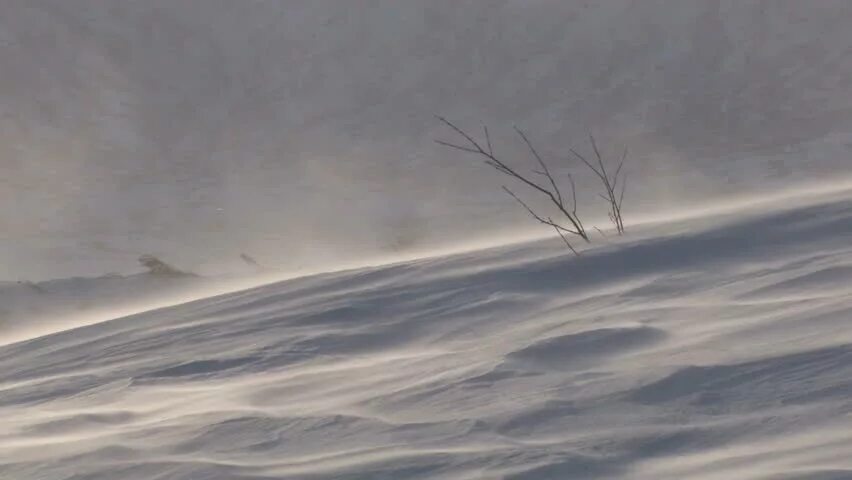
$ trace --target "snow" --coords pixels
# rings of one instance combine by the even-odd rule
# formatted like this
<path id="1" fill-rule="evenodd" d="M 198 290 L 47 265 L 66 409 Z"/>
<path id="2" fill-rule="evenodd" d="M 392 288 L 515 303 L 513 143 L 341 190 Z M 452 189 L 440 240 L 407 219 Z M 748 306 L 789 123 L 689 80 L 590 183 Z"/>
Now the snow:
<path id="1" fill-rule="evenodd" d="M 788 197 L 712 214 L 628 225 L 629 236 L 588 247 L 575 259 L 552 238 L 313 275 L 212 294 L 213 279 L 201 279 L 205 298 L 82 326 L 55 325 L 53 332 L 0 347 L 0 477 L 20 479 L 551 479 L 852 479 L 852 227 L 852 191 Z M 89 291 L 104 305 L 120 305 L 144 281 L 152 299 L 174 286 L 157 290 L 155 280 L 144 276 L 94 279 L 86 291 L 81 279 L 42 284 L 39 303 L 56 296 L 56 309 Z"/>
<path id="2" fill-rule="evenodd" d="M 852 149 L 852 4 L 846 0 L 767 2 L 762 0 L 524 1 L 416 0 L 314 0 L 310 2 L 207 0 L 3 0 L 0 22 L 0 248 L 0 480 L 472 479 L 686 479 L 852 480 L 852 181 L 849 168 Z M 434 115 L 444 116 L 471 133 L 487 128 L 499 157 L 528 173 L 532 159 L 512 127 L 525 130 L 560 181 L 576 180 L 584 225 L 607 224 L 595 175 L 570 158 L 570 148 L 590 155 L 587 134 L 593 133 L 608 161 L 627 148 L 626 237 L 598 236 L 575 258 L 498 188 L 508 178 L 434 142 L 452 138 Z M 139 274 L 139 255 L 150 255 L 194 276 Z"/>

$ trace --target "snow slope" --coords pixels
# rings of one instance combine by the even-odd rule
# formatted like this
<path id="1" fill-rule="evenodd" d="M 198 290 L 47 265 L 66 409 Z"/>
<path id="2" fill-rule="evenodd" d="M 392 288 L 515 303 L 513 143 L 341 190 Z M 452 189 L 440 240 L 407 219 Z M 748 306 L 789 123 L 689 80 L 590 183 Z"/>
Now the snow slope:
<path id="1" fill-rule="evenodd" d="M 852 470 L 852 192 L 827 196 L 778 199 L 743 211 L 633 227 L 631 237 L 585 250 L 581 258 L 568 257 L 555 241 L 542 241 L 294 279 L 47 335 L 0 348 L 0 478 L 53 480 L 302 479 L 760 479 L 851 479 Z"/>
<path id="2" fill-rule="evenodd" d="M 177 277 L 148 274 L 125 276 L 113 274 L 94 278 L 71 278 L 40 282 L 0 282 L 0 345 L 24 340 L 144 311 L 157 307 L 169 306 L 228 291 L 232 291 L 237 278 L 223 279 L 198 278 L 189 276 Z"/>

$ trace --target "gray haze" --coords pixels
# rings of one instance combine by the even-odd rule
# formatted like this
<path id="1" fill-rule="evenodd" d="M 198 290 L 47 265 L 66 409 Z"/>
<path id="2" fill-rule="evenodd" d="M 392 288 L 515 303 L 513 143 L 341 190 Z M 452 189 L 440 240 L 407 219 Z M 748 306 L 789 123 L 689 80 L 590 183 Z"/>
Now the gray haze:
<path id="1" fill-rule="evenodd" d="M 561 171 L 581 171 L 567 156 L 568 145 L 585 149 L 584 132 L 593 131 L 613 156 L 629 146 L 633 208 L 643 211 L 847 174 L 852 150 L 852 6 L 848 1 L 774 1 L 358 0 L 267 1 L 263 0 L 0 0 L 0 265 L 5 279 L 132 271 L 139 253 L 155 253 L 190 269 L 215 270 L 244 251 L 269 264 L 298 267 L 488 235 L 514 228 L 535 228 L 497 187 L 501 180 L 476 161 L 433 144 L 433 138 L 453 138 L 432 116 L 442 114 L 473 130 L 488 122 L 501 152 L 522 154 L 510 132 L 513 125 L 522 126 Z M 583 207 L 596 214 L 593 197 Z"/>

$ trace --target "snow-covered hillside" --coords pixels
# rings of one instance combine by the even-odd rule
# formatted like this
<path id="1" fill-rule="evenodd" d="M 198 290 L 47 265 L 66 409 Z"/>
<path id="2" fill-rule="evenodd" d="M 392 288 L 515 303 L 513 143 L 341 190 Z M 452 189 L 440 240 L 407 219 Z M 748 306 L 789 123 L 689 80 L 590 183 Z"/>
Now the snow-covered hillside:
<path id="1" fill-rule="evenodd" d="M 837 480 L 852 477 L 852 192 L 827 196 L 784 198 L 735 211 L 677 221 L 631 226 L 631 237 L 570 256 L 552 240 L 293 279 L 48 335 L 0 348 L 0 478 L 53 480 L 304 479 L 676 479 Z"/>
<path id="2" fill-rule="evenodd" d="M 626 480 L 852 480 L 852 2 L 775 0 L 0 0 L 0 479 L 29 480 L 479 480 L 621 479 Z M 440 143 L 457 134 L 435 115 L 483 136 L 505 162 L 528 173 L 539 152 L 549 161 L 544 174 L 577 186 L 579 215 L 595 237 L 575 258 L 498 187 L 510 179 Z M 588 134 L 595 135 L 607 160 L 627 149 L 624 238 L 595 230 L 607 223 L 598 180 L 570 148 L 591 155 Z M 528 150 L 512 127 L 525 130 L 535 147 Z"/>

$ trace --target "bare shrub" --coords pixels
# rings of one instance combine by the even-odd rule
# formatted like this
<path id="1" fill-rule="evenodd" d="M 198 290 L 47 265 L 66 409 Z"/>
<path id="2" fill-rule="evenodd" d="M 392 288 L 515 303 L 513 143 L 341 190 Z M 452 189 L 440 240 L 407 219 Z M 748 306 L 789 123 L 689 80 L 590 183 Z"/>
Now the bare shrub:
<path id="1" fill-rule="evenodd" d="M 445 118 L 438 116 L 439 120 L 458 134 L 464 142 L 458 143 L 435 140 L 439 144 L 454 149 L 484 157 L 485 164 L 507 176 L 512 177 L 547 199 L 559 212 L 564 219 L 560 222 L 555 221 L 552 217 L 539 214 L 510 189 L 504 185 L 502 189 L 517 202 L 537 221 L 553 228 L 572 252 L 579 255 L 566 235 L 577 236 L 589 243 L 589 236 L 577 212 L 576 188 L 572 175 L 567 175 L 570 191 L 568 195 L 564 195 L 546 163 L 524 132 L 515 126 L 515 130 L 540 168 L 531 172 L 543 180 L 521 173 L 498 158 L 494 152 L 487 127 L 483 127 L 484 143 L 476 140 L 469 134 Z"/>
<path id="2" fill-rule="evenodd" d="M 578 236 L 587 242 L 591 241 L 577 211 L 577 201 L 576 186 L 571 174 L 566 175 L 570 189 L 570 195 L 564 196 L 550 169 L 525 132 L 515 126 L 515 130 L 538 165 L 537 169 L 532 170 L 532 175 L 522 174 L 495 155 L 487 127 L 483 127 L 484 141 L 476 139 L 470 134 L 445 118 L 438 115 L 438 120 L 451 129 L 460 137 L 459 143 L 435 140 L 438 144 L 460 151 L 474 154 L 484 158 L 484 163 L 507 176 L 512 177 L 547 199 L 560 213 L 563 219 L 560 223 L 551 217 L 542 215 L 535 211 L 513 191 L 504 185 L 502 189 L 526 210 L 537 221 L 553 228 L 572 252 L 579 255 L 566 235 Z M 591 161 L 573 149 L 569 151 L 594 173 L 604 187 L 604 193 L 597 194 L 608 203 L 608 215 L 618 234 L 622 236 L 625 230 L 622 213 L 622 208 L 626 186 L 626 177 L 623 168 L 627 153 L 625 149 L 619 163 L 614 169 L 608 168 L 601 154 L 594 136 L 590 134 L 589 137 L 596 160 Z M 605 235 L 599 228 L 595 227 L 601 234 Z"/>

